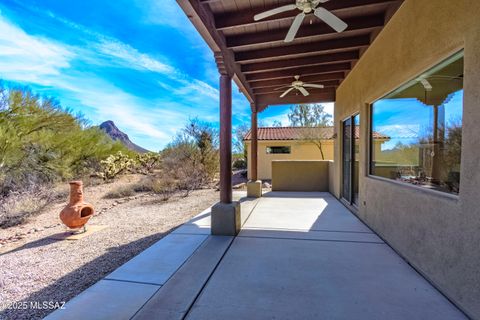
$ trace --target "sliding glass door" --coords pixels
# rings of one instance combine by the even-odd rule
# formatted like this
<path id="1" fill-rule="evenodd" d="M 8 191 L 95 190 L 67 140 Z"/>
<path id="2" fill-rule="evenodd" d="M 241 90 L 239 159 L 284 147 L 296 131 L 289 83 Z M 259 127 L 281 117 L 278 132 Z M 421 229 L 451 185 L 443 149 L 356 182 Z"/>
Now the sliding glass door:
<path id="1" fill-rule="evenodd" d="M 359 114 L 358 114 L 343 120 L 342 160 L 342 171 L 343 175 L 342 180 L 343 184 L 342 189 L 342 196 L 344 200 L 350 204 L 358 205 L 359 195 L 359 152 L 360 122 Z"/>

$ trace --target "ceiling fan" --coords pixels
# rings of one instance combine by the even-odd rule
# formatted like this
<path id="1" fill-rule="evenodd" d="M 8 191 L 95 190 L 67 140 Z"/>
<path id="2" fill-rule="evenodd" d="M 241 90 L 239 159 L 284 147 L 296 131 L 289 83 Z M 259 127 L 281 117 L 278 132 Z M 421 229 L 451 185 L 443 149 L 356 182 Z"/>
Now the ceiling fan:
<path id="1" fill-rule="evenodd" d="M 284 41 L 289 42 L 293 41 L 306 15 L 312 13 L 331 27 L 337 32 L 343 32 L 348 26 L 346 23 L 329 11 L 324 8 L 319 6 L 320 3 L 324 3 L 331 0 L 296 0 L 296 4 L 286 5 L 260 13 L 254 16 L 254 20 L 257 21 L 280 13 L 297 9 L 301 11 L 295 18 L 288 32 Z"/>
<path id="2" fill-rule="evenodd" d="M 309 92 L 304 88 L 324 88 L 324 86 L 320 84 L 309 84 L 299 80 L 300 76 L 296 75 L 295 77 L 294 75 L 295 81 L 293 81 L 291 85 L 285 86 L 276 89 L 274 90 L 279 90 L 285 88 L 289 88 L 284 92 L 280 95 L 280 99 L 284 97 L 293 90 L 297 90 L 303 94 L 305 96 L 309 96 Z"/>

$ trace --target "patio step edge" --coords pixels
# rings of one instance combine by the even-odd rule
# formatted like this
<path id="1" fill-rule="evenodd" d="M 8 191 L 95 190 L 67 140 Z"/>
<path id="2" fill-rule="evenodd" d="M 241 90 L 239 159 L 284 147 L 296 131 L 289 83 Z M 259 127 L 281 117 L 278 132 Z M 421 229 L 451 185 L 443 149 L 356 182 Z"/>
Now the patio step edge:
<path id="1" fill-rule="evenodd" d="M 232 242 L 235 237 L 225 236 L 209 236 L 205 241 L 189 259 L 184 264 L 149 300 L 132 318 L 135 320 L 151 319 L 174 320 L 183 319 L 201 291 Z"/>

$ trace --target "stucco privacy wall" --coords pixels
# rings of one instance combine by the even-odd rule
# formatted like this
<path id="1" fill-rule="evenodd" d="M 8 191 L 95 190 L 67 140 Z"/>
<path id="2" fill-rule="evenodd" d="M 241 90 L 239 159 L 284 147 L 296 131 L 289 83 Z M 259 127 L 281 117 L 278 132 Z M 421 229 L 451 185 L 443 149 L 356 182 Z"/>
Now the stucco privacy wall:
<path id="1" fill-rule="evenodd" d="M 264 141 L 258 141 L 258 179 L 267 180 L 272 179 L 272 161 L 277 160 L 321 160 L 321 154 L 317 146 L 311 143 L 294 140 L 276 140 L 268 141 L 262 140 Z M 333 146 L 333 140 L 325 140 L 321 142 L 325 160 L 333 160 L 334 147 Z M 291 146 L 291 154 L 267 154 L 265 149 L 269 146 Z M 247 149 L 247 154 L 251 156 L 251 141 L 246 141 Z M 248 156 L 247 168 L 251 168 L 251 157 Z M 248 178 L 251 179 L 251 174 L 249 169 L 248 174 Z"/>
<path id="2" fill-rule="evenodd" d="M 329 165 L 330 161 L 281 160 L 272 161 L 272 191 L 312 191 L 329 192 Z"/>
<path id="3" fill-rule="evenodd" d="M 338 89 L 335 110 L 335 123 L 338 140 L 335 146 L 335 175 L 334 188 L 336 196 L 340 196 L 341 180 L 341 119 L 359 111 L 361 115 L 360 170 L 360 203 L 358 215 L 433 283 L 472 318 L 480 320 L 480 124 L 480 0 L 406 0 L 366 52 Z M 464 101 L 461 179 L 459 197 L 421 190 L 412 186 L 401 185 L 393 181 L 386 181 L 367 176 L 368 134 L 368 105 L 425 70 L 435 65 L 462 48 L 465 48 Z"/>

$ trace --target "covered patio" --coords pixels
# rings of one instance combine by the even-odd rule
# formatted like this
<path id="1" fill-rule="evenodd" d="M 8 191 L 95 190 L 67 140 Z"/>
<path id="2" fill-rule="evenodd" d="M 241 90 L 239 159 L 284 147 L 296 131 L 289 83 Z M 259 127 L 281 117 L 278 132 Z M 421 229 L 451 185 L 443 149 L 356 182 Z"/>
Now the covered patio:
<path id="1" fill-rule="evenodd" d="M 65 309 L 54 312 L 46 319 L 438 319 L 466 319 L 463 314 L 376 235 L 329 193 L 303 192 L 269 192 L 259 199 L 243 198 L 244 194 L 235 192 L 234 199 L 241 200 L 243 212 L 248 212 L 238 237 L 210 235 L 210 210 L 206 210 L 66 304 Z"/>
<path id="2" fill-rule="evenodd" d="M 258 114 L 270 106 L 292 104 L 334 102 L 336 98 L 336 90 L 401 5 L 403 0 L 377 0 L 305 1 L 283 0 L 279 1 L 257 0 L 233 0 L 229 1 L 207 0 L 177 0 L 177 2 L 213 52 L 219 73 L 220 117 L 220 202 L 212 208 L 212 234 L 236 236 L 239 232 L 242 213 L 239 205 L 232 200 L 231 174 L 232 118 L 232 79 L 251 105 L 251 141 L 248 192 L 248 197 L 262 197 L 261 183 L 258 179 Z M 326 22 L 332 18 L 318 18 L 317 7 L 347 26 L 339 30 Z M 278 8 L 280 12 L 265 16 L 264 13 Z M 333 191 L 327 188 L 319 191 Z"/>
<path id="3" fill-rule="evenodd" d="M 322 2 L 322 6 L 346 22 L 349 26 L 339 34 L 317 19 L 305 19 L 293 41 L 288 43 L 283 40 L 299 11 L 289 11 L 257 21 L 252 18 L 257 14 L 284 5 L 291 5 L 293 0 L 176 0 L 213 52 L 219 70 L 220 118 L 220 201 L 69 302 L 65 309 L 54 312 L 47 319 L 463 319 L 468 318 L 434 286 L 450 266 L 444 266 L 427 256 L 435 251 L 427 245 L 444 236 L 441 227 L 434 237 L 425 235 L 429 227 L 416 223 L 422 215 L 411 215 L 412 223 L 402 221 L 408 213 L 420 209 L 407 207 L 415 195 L 399 203 L 396 193 L 385 195 L 385 202 L 374 197 L 390 186 L 373 179 L 371 183 L 380 185 L 369 195 L 372 201 L 361 201 L 356 216 L 340 200 L 342 146 L 337 138 L 334 169 L 328 179 L 335 192 L 272 192 L 262 195 L 261 182 L 257 180 L 257 114 L 273 105 L 327 102 L 336 101 L 338 91 L 345 97 L 361 97 L 362 103 L 352 106 L 345 104 L 334 114 L 354 114 L 385 93 L 379 89 L 368 97 L 363 96 L 365 88 L 344 92 L 339 85 L 361 65 L 362 57 L 375 61 L 375 54 L 367 55 L 367 50 L 402 4 L 401 0 L 343 0 Z M 232 192 L 231 178 L 232 112 L 232 79 L 251 104 L 251 178 L 246 195 Z M 405 24 L 402 19 L 397 19 L 394 29 L 389 31 L 390 38 L 373 48 L 376 55 L 384 49 L 384 61 L 379 61 L 380 69 L 388 71 L 398 61 L 381 62 L 397 58 L 389 57 L 390 40 L 404 35 L 403 28 L 407 24 L 410 33 L 417 33 L 417 22 Z M 276 88 L 291 84 L 295 75 L 301 75 L 301 80 L 324 85 L 324 89 L 315 89 L 308 95 L 292 93 L 283 97 Z M 360 128 L 361 145 L 360 186 L 365 186 L 368 132 L 366 126 L 369 113 L 363 112 Z M 404 9 L 402 17 L 407 21 L 425 11 L 414 10 L 416 5 L 429 8 L 427 2 L 407 1 L 410 11 Z M 367 207 L 377 205 L 387 212 L 404 209 L 398 216 L 366 216 Z M 370 67 L 363 65 L 371 81 L 365 85 L 363 75 L 356 75 L 349 81 L 372 87 L 379 81 Z M 433 275 L 433 281 L 428 281 L 403 259 L 418 247 L 422 255 L 409 260 L 424 274 Z M 402 257 L 360 220 L 358 216 L 381 231 L 385 239 L 401 248 Z M 385 77 L 389 90 L 409 77 Z M 418 268 L 424 261 L 439 268 L 440 272 Z M 336 133 L 341 136 L 340 119 L 335 119 Z M 430 28 L 428 21 L 418 26 L 423 31 Z M 405 69 L 408 63 L 402 62 L 396 67 Z M 448 297 L 463 298 L 455 292 Z M 422 48 L 419 39 L 415 48 Z M 354 152 L 354 145 L 347 151 Z"/>

